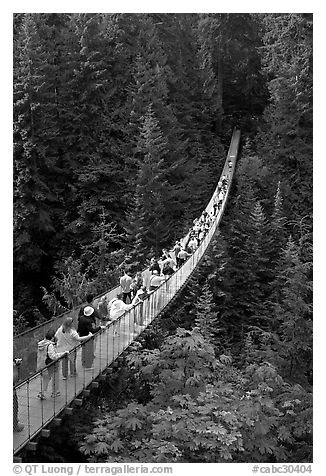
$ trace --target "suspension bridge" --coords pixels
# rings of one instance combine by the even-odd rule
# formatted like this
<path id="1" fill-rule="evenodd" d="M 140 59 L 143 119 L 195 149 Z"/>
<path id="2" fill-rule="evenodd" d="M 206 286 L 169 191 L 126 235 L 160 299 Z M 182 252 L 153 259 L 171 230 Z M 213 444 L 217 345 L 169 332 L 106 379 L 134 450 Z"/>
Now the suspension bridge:
<path id="1" fill-rule="evenodd" d="M 70 357 L 76 354 L 77 374 L 63 380 L 60 373 L 61 365 L 60 359 L 49 366 L 57 366 L 55 371 L 59 373 L 59 387 L 60 395 L 42 400 L 38 399 L 38 394 L 43 391 L 43 382 L 42 375 L 49 370 L 46 368 L 36 371 L 36 356 L 37 342 L 42 339 L 50 328 L 57 329 L 62 323 L 66 317 L 72 317 L 75 323 L 79 309 L 66 313 L 43 324 L 14 337 L 14 355 L 23 358 L 20 381 L 15 387 L 18 403 L 18 421 L 24 425 L 23 431 L 13 433 L 13 451 L 14 455 L 24 448 L 35 449 L 37 444 L 34 440 L 37 434 L 47 438 L 50 434 L 49 424 L 55 426 L 61 423 L 60 414 L 72 414 L 74 406 L 80 406 L 84 396 L 89 396 L 90 388 L 99 386 L 99 380 L 110 374 L 111 366 L 119 357 L 168 305 L 178 294 L 197 267 L 208 248 L 217 230 L 227 203 L 238 153 L 241 131 L 234 129 L 228 153 L 220 176 L 227 176 L 228 184 L 221 208 L 206 235 L 198 247 L 181 267 L 142 303 L 139 303 L 92 337 L 94 341 L 94 361 L 92 369 L 86 369 L 82 367 L 81 360 L 82 347 L 85 343 L 78 346 L 70 353 Z M 100 296 L 94 301 L 95 307 L 101 298 L 105 294 L 108 301 L 117 295 L 120 290 L 119 285 Z M 217 191 L 217 187 L 205 209 L 210 214 L 213 210 L 214 198 Z M 149 271 L 145 270 L 143 276 L 146 282 Z M 189 233 L 183 238 L 182 243 L 187 243 Z"/>

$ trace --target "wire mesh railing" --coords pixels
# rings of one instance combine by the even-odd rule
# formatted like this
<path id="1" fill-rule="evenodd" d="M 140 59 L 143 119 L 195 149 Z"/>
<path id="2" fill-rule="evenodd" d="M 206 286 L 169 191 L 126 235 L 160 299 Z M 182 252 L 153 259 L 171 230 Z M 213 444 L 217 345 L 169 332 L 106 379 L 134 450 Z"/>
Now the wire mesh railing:
<path id="1" fill-rule="evenodd" d="M 133 307 L 88 340 L 74 348 L 70 353 L 30 376 L 14 387 L 14 453 L 16 453 L 45 426 L 77 397 L 106 368 L 124 351 L 163 310 L 184 285 L 204 255 L 217 229 L 226 205 L 234 170 L 238 150 L 240 135 L 240 131 L 234 131 L 227 158 L 221 176 L 226 175 L 229 181 L 222 207 L 219 211 L 208 232 L 198 247 L 185 263 L 142 302 Z M 207 206 L 205 211 L 212 212 L 215 192 Z M 17 421 L 24 427 L 17 431 Z M 113 298 L 119 288 L 115 288 Z M 37 338 L 42 338 L 41 333 Z"/>

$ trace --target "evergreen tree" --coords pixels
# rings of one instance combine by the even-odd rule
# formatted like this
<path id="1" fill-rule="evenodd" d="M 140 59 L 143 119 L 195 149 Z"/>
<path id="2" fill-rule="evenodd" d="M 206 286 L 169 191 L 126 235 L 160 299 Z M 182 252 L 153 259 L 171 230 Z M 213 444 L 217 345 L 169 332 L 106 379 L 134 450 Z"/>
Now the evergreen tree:
<path id="1" fill-rule="evenodd" d="M 14 258 L 15 280 L 15 297 L 20 294 L 25 307 L 29 305 L 30 298 L 26 292 L 32 289 L 38 281 L 38 274 L 43 270 L 47 253 L 47 242 L 55 231 L 55 226 L 52 214 L 52 205 L 56 201 L 56 197 L 48 180 L 53 172 L 53 167 L 51 157 L 49 137 L 53 131 L 53 125 L 48 112 L 47 86 L 47 79 L 52 71 L 50 66 L 49 55 L 42 42 L 37 22 L 33 14 L 27 14 L 21 17 L 21 22 L 14 46 L 15 55 L 14 64 Z M 24 281 L 30 284 L 20 286 Z M 32 275 L 36 280 L 31 279 Z"/>
<path id="2" fill-rule="evenodd" d="M 234 14 L 200 14 L 198 24 L 199 55 L 201 59 L 201 67 L 205 78 L 204 83 L 205 92 L 214 99 L 215 107 L 212 111 L 215 118 L 215 132 L 222 132 L 223 117 L 232 114 L 237 114 L 238 122 L 242 115 L 252 116 L 262 113 L 267 99 L 267 93 L 260 70 L 260 58 L 257 50 L 261 46 L 260 25 L 254 15 L 248 14 Z M 244 122 L 243 126 L 246 130 L 249 126 Z M 251 118 L 247 117 L 249 125 Z"/>
<path id="3" fill-rule="evenodd" d="M 107 221 L 107 217 L 104 209 L 103 209 L 100 222 L 92 226 L 93 241 L 83 247 L 82 258 L 90 277 L 92 277 L 96 295 L 103 292 L 117 283 L 119 278 L 118 271 L 118 266 L 122 260 L 122 252 L 120 248 L 121 242 L 121 237 L 118 233 L 116 224 Z"/>
<path id="4" fill-rule="evenodd" d="M 250 252 L 250 257 L 255 276 L 255 282 L 259 283 L 261 287 L 261 292 L 265 294 L 269 292 L 269 285 L 273 277 L 271 264 L 269 256 L 269 251 L 271 247 L 270 224 L 266 217 L 260 202 L 257 201 L 249 217 L 249 224 L 251 228 L 251 232 L 250 237 L 247 243 L 248 252 Z M 263 290 L 265 287 L 265 293 Z"/>
<path id="5" fill-rule="evenodd" d="M 271 261 L 275 266 L 280 256 L 281 250 L 284 246 L 286 241 L 286 231 L 285 227 L 286 223 L 286 219 L 283 212 L 283 200 L 280 181 L 278 183 L 274 201 L 274 208 L 270 223 L 271 239 L 271 250 L 269 254 Z"/>
<path id="6" fill-rule="evenodd" d="M 167 143 L 161 131 L 153 110 L 151 105 L 150 105 L 144 118 L 138 142 L 137 149 L 141 159 L 139 159 L 139 169 L 136 188 L 136 196 L 132 222 L 137 222 L 137 230 L 133 237 L 133 241 L 140 229 L 142 230 L 141 245 L 142 249 L 149 251 L 152 247 L 158 255 L 162 247 L 166 246 L 169 238 L 169 229 L 170 221 L 168 213 L 169 195 L 169 186 L 166 179 L 166 170 L 163 165 L 165 156 L 167 152 Z"/>
<path id="7" fill-rule="evenodd" d="M 273 286 L 275 291 L 275 298 L 274 315 L 278 325 L 277 333 L 279 336 L 277 340 L 278 355 L 282 365 L 287 373 L 301 382 L 305 381 L 304 376 L 310 371 L 312 360 L 312 311 L 311 298 L 312 284 L 308 277 L 311 265 L 310 263 L 303 263 L 300 259 L 300 252 L 298 247 L 290 236 L 280 259 L 277 277 Z"/>
<path id="8" fill-rule="evenodd" d="M 202 292 L 198 300 L 195 304 L 196 312 L 195 324 L 200 330 L 206 340 L 214 345 L 216 342 L 216 338 L 221 331 L 221 324 L 219 320 L 217 312 L 214 309 L 214 302 L 213 295 L 209 288 L 208 284 L 205 284 L 202 289 Z"/>
<path id="9" fill-rule="evenodd" d="M 274 164 L 274 170 L 278 172 L 280 177 L 286 177 L 287 186 L 285 206 L 288 214 L 306 214 L 311 212 L 312 200 L 312 16 L 308 14 L 268 14 L 263 16 L 264 34 L 263 38 L 264 46 L 261 50 L 263 63 L 268 79 L 268 86 L 272 102 L 265 112 L 265 122 L 258 142 L 261 155 L 265 161 Z"/>

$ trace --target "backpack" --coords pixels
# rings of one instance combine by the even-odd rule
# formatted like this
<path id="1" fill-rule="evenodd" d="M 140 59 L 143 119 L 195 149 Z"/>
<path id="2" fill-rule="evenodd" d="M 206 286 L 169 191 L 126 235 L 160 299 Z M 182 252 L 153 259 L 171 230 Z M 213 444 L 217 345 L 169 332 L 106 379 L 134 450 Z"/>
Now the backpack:
<path id="1" fill-rule="evenodd" d="M 50 344 L 49 343 L 46 349 L 46 354 L 45 365 L 49 365 L 49 364 L 54 361 L 49 357 L 48 352 L 48 348 Z"/>
<path id="2" fill-rule="evenodd" d="M 45 343 L 41 341 L 38 345 L 37 354 L 37 370 L 40 370 L 52 362 L 52 360 L 48 355 L 48 347 L 50 343 L 51 342 Z"/>

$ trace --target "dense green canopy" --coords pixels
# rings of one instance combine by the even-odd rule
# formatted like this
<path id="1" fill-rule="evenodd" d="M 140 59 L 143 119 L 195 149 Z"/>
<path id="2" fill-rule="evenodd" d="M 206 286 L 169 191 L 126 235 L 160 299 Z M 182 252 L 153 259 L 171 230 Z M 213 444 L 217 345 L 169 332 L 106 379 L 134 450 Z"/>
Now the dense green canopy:
<path id="1" fill-rule="evenodd" d="M 94 411 L 91 429 L 80 426 L 76 436 L 68 435 L 92 461 L 200 462 L 311 461 L 312 266 L 312 14 L 46 14 L 15 14 L 14 19 L 14 277 L 15 333 L 52 316 L 52 312 L 78 304 L 89 290 L 100 293 L 116 282 L 117 267 L 126 262 L 136 271 L 153 255 L 182 235 L 206 204 L 216 184 L 234 126 L 242 128 L 242 148 L 232 192 L 219 236 L 199 272 L 190 282 L 181 302 L 158 326 L 147 347 L 131 353 L 125 372 L 126 387 L 109 391 L 115 403 Z"/>

